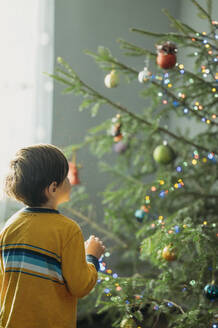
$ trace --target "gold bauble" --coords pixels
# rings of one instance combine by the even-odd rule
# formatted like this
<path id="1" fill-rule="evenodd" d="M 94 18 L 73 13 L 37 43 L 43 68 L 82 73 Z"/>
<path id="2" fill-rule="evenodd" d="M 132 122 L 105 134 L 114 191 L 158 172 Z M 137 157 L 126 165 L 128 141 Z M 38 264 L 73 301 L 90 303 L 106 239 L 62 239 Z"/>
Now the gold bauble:
<path id="1" fill-rule="evenodd" d="M 133 318 L 125 318 L 121 321 L 120 328 L 136 328 L 136 324 Z"/>
<path id="2" fill-rule="evenodd" d="M 172 261 L 176 260 L 176 256 L 175 251 L 172 247 L 172 245 L 169 245 L 165 247 L 162 252 L 162 256 L 165 260 L 170 261 Z"/>

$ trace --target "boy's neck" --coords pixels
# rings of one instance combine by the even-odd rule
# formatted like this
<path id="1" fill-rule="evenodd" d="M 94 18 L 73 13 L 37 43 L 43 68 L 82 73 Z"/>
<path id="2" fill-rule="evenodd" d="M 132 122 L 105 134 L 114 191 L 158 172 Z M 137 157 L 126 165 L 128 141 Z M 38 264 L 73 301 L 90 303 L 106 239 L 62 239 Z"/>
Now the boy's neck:
<path id="1" fill-rule="evenodd" d="M 40 206 L 37 207 L 41 208 L 45 208 L 50 209 L 57 210 L 58 204 L 54 202 L 50 201 L 48 201 L 48 202 Z"/>
<path id="2" fill-rule="evenodd" d="M 57 207 L 45 206 L 46 205 L 42 206 L 38 206 L 39 208 L 43 208 L 48 209 L 57 210 Z"/>

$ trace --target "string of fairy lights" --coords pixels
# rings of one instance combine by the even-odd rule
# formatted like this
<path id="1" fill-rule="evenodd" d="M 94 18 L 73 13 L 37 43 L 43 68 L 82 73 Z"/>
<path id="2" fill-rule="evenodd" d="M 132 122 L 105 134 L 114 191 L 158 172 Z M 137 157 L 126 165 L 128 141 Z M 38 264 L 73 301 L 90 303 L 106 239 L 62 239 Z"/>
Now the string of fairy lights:
<path id="1" fill-rule="evenodd" d="M 106 274 L 97 280 L 99 284 L 103 281 L 108 281 L 114 280 L 114 286 L 117 293 L 121 292 L 123 288 L 116 280 L 119 277 L 117 273 L 113 272 L 110 268 L 108 269 L 104 257 L 110 257 L 110 252 L 106 252 L 101 258 L 99 262 L 100 264 L 100 272 Z M 214 153 L 210 153 L 206 156 L 202 156 L 202 159 L 196 149 L 192 155 L 192 159 L 188 162 L 184 162 L 176 167 L 176 172 L 181 172 L 189 166 L 192 165 L 194 168 L 199 162 L 205 163 L 209 162 L 213 164 L 217 162 L 217 159 Z M 165 183 L 163 179 L 158 180 L 156 185 L 151 185 L 150 189 L 152 193 L 159 192 L 159 197 L 163 198 L 167 196 L 169 192 L 174 192 L 184 186 L 183 180 L 180 177 L 177 182 L 173 184 L 169 189 L 163 190 L 162 188 Z M 188 229 L 188 225 L 184 224 L 182 226 L 176 225 L 167 231 L 170 234 L 176 234 L 180 233 L 182 229 Z M 155 228 L 158 224 L 163 229 L 165 224 L 165 219 L 161 214 L 157 218 L 157 223 L 151 223 L 151 228 Z M 143 205 L 143 209 L 144 213 L 149 213 L 150 197 L 147 193 L 145 199 L 145 205 Z M 112 289 L 107 286 L 104 290 L 104 294 L 109 297 L 113 297 Z M 208 222 L 206 219 L 202 219 L 202 224 L 203 228 L 208 226 Z M 140 296 L 139 294 L 134 296 L 137 301 L 143 298 L 143 291 Z M 173 307 L 174 306 L 173 302 L 168 301 L 164 303 L 169 307 Z M 191 280 L 188 284 L 193 287 L 197 284 L 195 280 Z M 158 311 L 160 307 L 156 304 L 153 308 L 154 311 Z M 186 292 L 188 288 L 186 286 L 182 288 L 182 292 Z M 211 226 L 216 229 L 216 223 L 212 223 Z M 126 305 L 131 303 L 129 300 L 125 300 Z M 215 299 L 211 298 L 210 300 L 212 303 Z M 157 184 L 161 187 L 161 192 L 158 187 Z M 213 328 L 217 328 L 217 326 L 212 326 Z M 216 237 L 218 237 L 218 233 L 216 233 Z M 208 270 L 212 270 L 210 267 Z"/>
<path id="2" fill-rule="evenodd" d="M 208 64 L 202 65 L 200 69 L 203 79 L 212 79 L 210 92 L 214 99 L 218 98 L 218 72 L 213 72 L 210 66 L 214 63 L 218 62 L 217 48 L 209 41 L 214 39 L 218 41 L 218 21 L 212 21 L 215 30 L 207 34 L 206 32 L 196 33 L 196 36 L 191 38 L 192 43 L 201 41 L 209 56 L 208 60 Z M 136 210 L 135 215 L 139 222 L 143 222 L 144 217 L 148 214 L 151 208 L 151 198 L 154 194 L 158 194 L 158 197 L 163 198 L 167 197 L 169 193 L 175 192 L 185 186 L 185 183 L 182 177 L 178 177 L 175 183 L 168 188 L 164 188 L 165 183 L 165 179 L 160 179 L 151 185 L 149 190 L 144 197 L 143 204 L 140 209 Z M 177 165 L 175 169 L 177 173 L 182 174 L 186 169 L 191 167 L 194 168 L 201 164 L 217 164 L 217 156 L 212 152 L 205 155 L 200 155 L 198 150 L 194 150 L 190 160 Z M 173 83 L 169 71 L 164 73 L 162 75 L 155 75 L 150 72 L 146 66 L 143 71 L 139 72 L 138 79 L 140 83 L 144 83 L 148 81 L 156 80 L 161 82 L 163 86 L 169 89 L 173 88 Z M 98 279 L 98 283 L 105 281 L 113 281 L 116 292 L 121 292 L 123 288 L 116 280 L 119 276 L 110 269 L 107 268 L 107 265 L 104 259 L 109 257 L 110 253 L 106 252 L 100 260 L 100 272 L 103 273 L 102 277 Z M 184 106 L 183 111 L 185 115 L 189 114 L 190 110 L 198 111 L 203 113 L 204 107 L 197 99 L 190 105 L 192 107 Z M 185 103 L 186 95 L 183 91 L 177 93 L 172 102 L 173 106 L 176 107 L 180 106 Z M 156 215 L 157 223 L 155 221 L 151 223 L 151 228 L 155 228 L 157 226 L 164 228 L 166 218 L 162 215 Z M 217 119 L 216 113 L 213 113 L 208 116 L 204 115 L 200 118 L 203 123 L 209 124 Z M 180 233 L 182 229 L 188 229 L 188 225 L 184 224 L 182 226 L 176 225 L 167 231 L 170 234 L 176 234 Z M 168 96 L 167 92 L 158 91 L 158 95 L 159 96 L 163 105 L 169 104 Z M 177 64 L 177 67 L 181 75 L 187 74 L 183 64 Z M 108 287 L 104 289 L 104 294 L 109 297 L 113 297 L 111 288 Z M 208 220 L 203 217 L 201 225 L 208 228 Z M 143 292 L 139 295 L 134 295 L 135 299 L 139 301 L 143 298 Z M 165 304 L 169 307 L 173 307 L 175 303 L 166 300 Z M 158 311 L 160 307 L 157 303 L 153 308 L 154 311 Z M 190 286 L 194 287 L 196 283 L 193 279 L 189 283 Z M 214 323 L 210 328 L 218 328 L 218 323 Z M 190 77 L 189 82 L 190 84 L 194 83 L 194 79 Z M 187 287 L 186 285 L 182 290 L 182 292 L 187 292 Z M 216 228 L 216 223 L 211 223 L 212 228 Z M 196 50 L 193 56 L 198 56 L 199 54 Z M 125 300 L 125 304 L 130 304 L 130 300 Z M 214 298 L 210 298 L 211 302 L 215 300 Z M 218 237 L 218 233 L 216 232 L 216 237 Z"/>
<path id="3" fill-rule="evenodd" d="M 209 77 L 212 82 L 210 81 L 211 86 L 210 91 L 211 89 L 212 98 L 218 98 L 218 71 L 214 72 L 209 66 L 213 63 L 217 63 L 218 61 L 217 49 L 214 45 L 210 43 L 210 39 L 214 36 L 215 40 L 218 40 L 218 21 L 212 21 L 215 31 L 208 34 L 205 32 L 200 33 L 196 33 L 196 37 L 192 37 L 191 40 L 193 43 L 200 40 L 207 51 L 208 56 L 209 56 L 207 65 L 202 65 L 200 69 L 202 76 L 205 80 Z M 170 76 L 171 75 L 169 71 L 165 72 L 161 75 L 159 74 L 155 75 L 150 72 L 146 66 L 143 71 L 139 72 L 138 76 L 138 80 L 140 83 L 144 83 L 148 81 L 156 80 L 161 82 L 164 87 L 170 89 L 174 86 Z M 188 115 L 190 111 L 202 111 L 203 114 L 204 106 L 197 100 L 195 100 L 189 109 L 187 106 L 184 106 L 183 111 L 185 115 Z M 179 91 L 177 95 L 173 95 L 175 99 L 172 102 L 172 104 L 175 108 L 184 104 L 186 97 L 186 93 Z M 157 93 L 160 98 L 163 105 L 169 105 L 168 94 L 166 90 L 164 91 L 166 92 L 160 91 Z M 212 113 L 208 118 L 205 114 L 200 120 L 204 123 L 209 124 L 217 119 L 216 113 Z M 186 71 L 184 65 L 185 64 L 177 64 L 176 65 L 181 75 L 185 75 Z M 194 83 L 194 79 L 190 76 L 189 81 L 190 84 Z M 199 54 L 196 50 L 193 56 L 198 56 Z M 198 39 L 202 37 L 204 39 Z"/>
<path id="4" fill-rule="evenodd" d="M 170 89 L 173 88 L 173 84 L 170 79 L 170 74 L 169 72 L 163 73 L 163 76 L 159 75 L 148 74 L 146 66 L 143 71 L 139 73 L 138 80 L 142 83 L 143 83 L 149 79 L 150 80 L 156 80 L 161 81 L 163 85 L 168 86 L 166 87 Z M 187 115 L 190 113 L 190 110 L 197 111 L 202 111 L 203 109 L 203 105 L 197 100 L 193 103 L 191 108 L 186 108 L 189 106 L 184 106 L 183 109 L 184 114 Z M 186 97 L 186 94 L 182 92 L 178 92 L 177 95 L 173 95 L 178 98 L 178 100 L 174 99 L 171 104 L 175 107 L 178 107 L 184 104 L 184 101 Z M 214 77 L 215 81 L 214 85 L 211 87 L 211 91 L 212 95 L 214 98 L 218 98 L 218 72 L 217 72 Z M 168 96 L 167 92 L 164 92 L 160 91 L 157 93 L 158 97 L 162 98 L 162 101 L 161 101 L 163 105 L 168 105 L 169 103 Z M 212 120 L 213 121 L 217 119 L 217 115 L 214 113 L 212 113 L 210 118 L 205 116 L 201 118 L 202 123 L 210 124 Z M 178 64 L 178 67 L 181 75 L 185 74 L 184 64 Z M 208 70 L 204 64 L 201 68 L 202 72 L 209 72 L 209 68 Z M 189 81 L 190 83 L 194 83 L 194 79 L 190 77 Z M 215 57 L 216 61 L 218 61 L 218 56 Z M 204 78 L 206 74 L 207 75 L 208 74 L 204 73 Z M 181 102 L 180 104 L 180 100 L 182 100 Z"/>
<path id="5" fill-rule="evenodd" d="M 192 158 L 189 162 L 185 161 L 181 164 L 176 167 L 176 171 L 180 173 L 190 167 L 190 166 L 195 167 L 200 163 L 204 164 L 209 162 L 216 165 L 217 161 L 216 155 L 214 153 L 210 153 L 206 156 L 200 157 L 199 153 L 196 149 L 192 154 Z M 179 189 L 183 188 L 185 184 L 183 180 L 180 176 L 175 183 L 167 189 L 162 189 L 165 184 L 164 179 L 160 179 L 154 184 L 150 188 L 150 193 L 158 193 L 159 198 L 165 198 L 170 192 L 174 192 Z M 138 222 L 142 222 L 145 217 L 150 211 L 151 197 L 148 192 L 144 197 L 144 203 L 141 208 L 135 211 L 135 216 Z M 155 215 L 151 217 L 154 219 L 158 219 L 157 223 L 153 222 L 151 224 L 151 228 L 155 228 L 159 224 L 164 230 L 165 226 L 165 220 L 168 219 L 161 215 Z M 181 232 L 181 227 L 177 225 L 168 230 L 168 234 L 177 233 Z M 216 228 L 216 223 L 212 223 L 208 226 L 208 221 L 203 217 L 201 226 L 206 227 L 211 226 L 213 229 Z M 184 224 L 182 228 L 186 229 L 188 225 Z M 218 232 L 215 232 L 216 237 L 218 237 Z"/>

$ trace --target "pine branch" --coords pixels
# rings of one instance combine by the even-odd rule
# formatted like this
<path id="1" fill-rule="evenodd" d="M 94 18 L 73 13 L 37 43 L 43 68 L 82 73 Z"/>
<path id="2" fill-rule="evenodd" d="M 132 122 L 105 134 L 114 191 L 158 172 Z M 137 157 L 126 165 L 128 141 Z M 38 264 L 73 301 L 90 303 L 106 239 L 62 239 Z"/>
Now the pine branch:
<path id="1" fill-rule="evenodd" d="M 131 112 L 125 107 L 119 104 L 112 101 L 108 98 L 99 93 L 80 80 L 81 83 L 88 89 L 92 92 L 94 92 L 97 97 L 103 100 L 107 103 L 111 105 L 113 107 L 118 109 L 122 112 L 126 113 L 127 114 L 134 119 L 150 127 L 151 127 L 154 125 L 150 122 L 149 122 L 141 117 Z M 176 135 L 168 130 L 159 126 L 157 126 L 156 130 L 164 133 L 177 140 L 190 145 L 196 148 L 207 152 L 211 152 L 212 151 L 200 145 L 198 145 L 191 141 L 185 138 L 180 136 L 180 137 Z M 216 154 L 218 154 L 218 150 L 217 149 Z"/>
<path id="2" fill-rule="evenodd" d="M 186 47 L 192 47 L 199 48 L 199 46 L 196 42 L 199 42 L 201 47 L 204 40 L 204 38 L 196 37 L 197 31 L 193 30 L 193 32 L 191 32 L 195 35 L 186 35 L 178 34 L 173 32 L 167 33 L 158 33 L 150 32 L 145 30 L 134 28 L 132 28 L 131 31 L 134 32 L 138 32 L 138 33 L 154 37 L 158 37 L 163 38 L 169 40 L 175 40 L 176 42 L 180 42 L 181 38 L 183 41 L 183 45 L 184 47 L 184 42 L 185 40 L 190 41 L 192 41 L 191 43 L 186 42 Z M 208 45 L 210 45 L 210 47 L 217 51 L 218 49 L 214 44 L 208 42 Z M 206 38 L 212 40 L 210 41 L 214 41 L 214 38 L 207 35 Z M 138 49 L 144 49 L 142 48 L 141 48 L 137 46 Z M 194 43 L 193 42 L 193 38 L 195 41 L 195 43 Z"/>
<path id="3" fill-rule="evenodd" d="M 208 13 L 210 16 L 211 18 L 212 14 L 212 0 L 206 0 L 207 2 L 207 9 Z"/>
<path id="4" fill-rule="evenodd" d="M 194 192 L 190 192 L 186 190 L 185 191 L 185 195 L 188 196 L 195 196 L 199 198 L 201 198 L 212 199 L 210 198 L 218 199 L 218 195 L 210 194 L 206 194 Z"/>
<path id="5" fill-rule="evenodd" d="M 164 302 L 171 303 L 177 308 L 179 309 L 182 314 L 186 314 L 185 313 L 182 307 L 174 302 L 170 300 L 164 299 L 163 300 Z"/>
<path id="6" fill-rule="evenodd" d="M 153 328 L 157 327 L 161 314 L 160 310 L 159 313 L 158 313 L 154 323 L 152 327 Z"/>
<path id="7" fill-rule="evenodd" d="M 186 69 L 185 70 L 185 74 L 188 75 L 194 79 L 198 80 L 199 82 L 203 83 L 209 87 L 214 87 L 214 83 L 212 82 L 207 81 L 196 74 Z M 179 71 L 179 68 L 178 69 Z"/>
<path id="8" fill-rule="evenodd" d="M 212 25 L 212 21 L 211 17 L 205 9 L 195 0 L 190 0 L 199 10 L 203 15 L 204 16 L 207 18 L 210 24 L 211 25 Z"/>
<path id="9" fill-rule="evenodd" d="M 90 218 L 86 216 L 80 212 L 72 208 L 67 208 L 69 207 L 65 208 L 74 216 L 75 216 L 80 219 L 81 219 L 89 224 L 95 229 L 101 233 L 102 233 L 108 237 L 110 239 L 116 241 L 116 243 L 125 248 L 129 247 L 128 246 L 124 241 L 119 238 L 113 233 L 109 231 L 105 228 L 101 227 L 99 224 L 95 223 L 95 221 Z"/>
<path id="10" fill-rule="evenodd" d="M 159 87 L 167 93 L 172 99 L 176 101 L 182 105 L 183 105 L 195 116 L 201 119 L 206 117 L 205 116 L 205 115 L 201 115 L 201 114 L 190 107 L 185 100 L 181 100 L 165 87 L 161 84 L 156 83 L 158 82 L 152 81 L 151 82 L 151 83 Z M 215 121 L 210 121 L 210 124 L 216 126 L 218 126 L 218 123 L 214 122 Z M 204 110 L 204 113 L 207 115 L 211 115 L 209 113 Z M 216 101 L 217 103 L 217 100 Z"/>
<path id="11" fill-rule="evenodd" d="M 197 117 L 200 119 L 205 118 L 205 116 L 206 115 L 210 115 L 209 113 L 204 110 L 204 111 L 205 115 L 203 115 L 199 114 L 200 113 L 196 111 L 191 108 L 184 100 L 181 102 L 180 98 L 177 97 L 163 85 L 158 83 L 154 81 L 151 81 L 151 83 L 160 88 L 165 92 L 174 100 L 183 105 L 191 112 Z M 110 62 L 111 63 L 117 66 L 116 67 L 116 68 L 120 67 L 122 69 L 126 71 L 128 71 L 137 76 L 138 72 L 132 68 L 115 60 L 111 59 Z M 56 71 L 62 74 L 71 79 L 73 79 L 72 78 L 71 74 L 57 68 Z M 60 78 L 57 79 L 55 75 L 49 75 L 52 77 L 56 79 L 60 82 L 66 84 L 64 79 Z M 193 77 L 195 77 L 200 81 L 205 81 L 191 72 L 188 73 Z M 211 107 L 215 105 L 217 101 L 217 99 L 216 99 L 211 103 L 206 106 L 211 108 Z M 218 127 L 218 123 L 215 122 L 210 120 L 210 124 Z M 87 52 L 87 54 L 91 55 L 95 55 L 95 54 L 91 52 Z M 69 88 L 69 92 L 73 91 L 74 87 Z M 72 86 L 72 84 L 68 82 L 68 85 Z"/>
<path id="12" fill-rule="evenodd" d="M 146 184 L 129 175 L 126 175 L 121 171 L 117 169 L 111 168 L 111 166 L 110 166 L 105 163 L 103 163 L 103 167 L 108 171 L 106 172 L 110 172 L 117 175 L 118 176 L 122 178 L 122 180 L 125 180 L 132 184 L 133 183 L 137 185 L 139 185 L 145 187 L 146 187 Z M 150 175 L 153 172 L 149 172 Z"/>
<path id="13" fill-rule="evenodd" d="M 152 123 L 131 112 L 125 107 L 119 104 L 112 101 L 108 98 L 104 96 L 97 92 L 96 91 L 96 96 L 102 99 L 104 99 L 107 103 L 123 112 L 124 112 L 133 118 L 142 123 L 147 125 L 148 126 L 152 127 Z M 197 145 L 186 139 L 182 137 L 179 137 L 175 135 L 167 130 L 159 126 L 157 129 L 158 130 L 167 134 L 176 139 L 194 146 L 195 147 L 204 150 L 208 152 L 209 150 L 201 146 Z M 86 87 L 95 92 L 94 90 L 87 85 L 82 82 L 84 85 Z"/>
<path id="14" fill-rule="evenodd" d="M 198 112 L 193 109 L 187 104 L 185 100 L 184 100 L 181 102 L 180 98 L 176 97 L 170 90 L 163 85 L 158 83 L 154 81 L 151 81 L 151 83 L 165 91 L 173 100 L 175 100 L 182 105 L 184 105 L 192 114 L 201 119 L 206 117 L 205 116 L 205 115 L 202 115 Z M 137 76 L 138 76 L 138 71 L 137 71 L 130 67 L 126 65 L 119 62 L 116 62 L 116 64 L 126 71 L 129 71 Z M 202 81 L 206 82 L 204 80 L 192 73 L 189 74 L 193 77 L 198 77 L 196 78 L 200 81 Z M 216 126 L 218 126 L 218 123 L 214 122 L 216 121 L 211 121 L 210 124 Z M 204 113 L 207 115 L 211 115 L 209 113 L 204 110 Z M 217 99 L 214 100 L 213 105 L 217 102 Z M 210 105 L 211 107 L 211 104 Z"/>
<path id="15" fill-rule="evenodd" d="M 83 148 L 89 144 L 95 141 L 102 140 L 102 136 L 101 135 L 89 136 L 91 135 L 87 136 L 83 142 L 79 144 L 67 146 L 63 148 L 63 150 L 65 154 L 68 158 L 71 156 L 72 156 L 72 152 L 77 151 Z"/>
<path id="16" fill-rule="evenodd" d="M 151 32 L 149 31 L 136 28 L 130 28 L 130 30 L 129 28 L 130 32 L 137 32 L 137 33 L 146 35 L 151 36 L 157 38 L 163 38 L 167 36 L 177 36 L 173 33 L 161 33 Z"/>
<path id="17" fill-rule="evenodd" d="M 131 32 L 135 32 L 146 35 L 151 36 L 157 38 L 165 38 L 172 39 L 170 38 L 177 39 L 190 40 L 194 37 L 192 36 L 179 34 L 174 32 L 164 33 L 159 33 L 151 32 L 149 31 L 136 28 L 131 28 L 130 30 Z M 192 32 L 195 36 L 197 32 L 193 28 L 192 31 Z"/>
<path id="18" fill-rule="evenodd" d="M 137 115 L 130 111 L 125 107 L 119 104 L 114 102 L 105 96 L 104 96 L 92 88 L 80 79 L 72 69 L 63 59 L 60 59 L 59 62 L 61 64 L 67 69 L 68 69 L 70 73 L 72 70 L 73 74 L 73 77 L 76 81 L 80 87 L 80 92 L 83 94 L 89 94 L 89 96 L 94 97 L 107 103 L 111 105 L 113 107 L 111 108 L 116 108 L 123 112 L 127 114 L 134 119 L 152 128 L 153 124 L 150 122 Z M 210 150 L 203 146 L 197 144 L 181 136 L 179 136 L 160 126 L 156 126 L 156 131 L 159 131 L 185 144 L 188 144 L 198 149 L 202 150 L 206 152 L 211 152 L 212 150 Z M 213 150 L 213 152 L 217 154 L 218 154 L 218 149 L 217 151 Z"/>
<path id="19" fill-rule="evenodd" d="M 156 53 L 150 51 L 146 49 L 135 45 L 131 43 L 121 39 L 118 39 L 117 42 L 121 44 L 120 48 L 130 50 L 136 52 L 135 56 L 136 55 L 139 56 L 144 55 L 152 57 L 156 57 Z M 127 53 L 130 55 L 135 55 L 132 53 Z"/>
<path id="20" fill-rule="evenodd" d="M 199 42 L 201 46 L 205 38 L 200 38 L 199 36 L 197 37 L 198 32 L 185 24 L 182 25 L 186 27 L 186 28 L 190 30 L 191 35 L 187 34 L 185 34 L 185 35 L 172 32 L 166 33 L 159 33 L 151 32 L 149 31 L 136 28 L 131 28 L 130 31 L 135 32 L 153 37 L 158 38 L 160 38 L 170 40 L 174 40 L 178 42 L 181 42 L 181 38 L 183 41 L 183 45 L 185 40 L 190 41 L 192 41 L 192 43 L 186 43 L 186 46 L 199 48 L 199 45 L 197 45 L 194 43 L 193 42 L 193 37 L 195 41 L 195 42 Z M 218 48 L 214 45 L 213 44 L 208 42 L 208 45 L 210 45 L 210 47 L 216 50 L 218 50 Z M 206 38 L 212 40 L 210 41 L 214 41 L 214 37 L 209 36 L 211 35 L 206 35 Z M 138 47 L 137 47 L 137 48 L 141 49 Z"/>
<path id="21" fill-rule="evenodd" d="M 188 35 L 189 32 L 190 34 L 190 28 L 186 25 L 181 22 L 173 17 L 174 16 L 171 16 L 168 10 L 164 9 L 162 9 L 162 11 L 169 19 L 173 24 L 174 27 L 178 29 L 177 30 L 182 32 L 184 35 Z"/>
<path id="22" fill-rule="evenodd" d="M 174 305 L 175 307 L 179 309 L 182 314 L 185 314 L 185 312 L 181 306 L 172 301 L 167 299 L 159 300 L 152 298 L 149 297 L 148 300 L 152 302 L 156 302 L 157 304 L 166 303 L 170 303 Z"/>
<path id="23" fill-rule="evenodd" d="M 199 112 L 198 112 L 193 109 L 187 104 L 185 100 L 181 102 L 180 98 L 177 97 L 167 88 L 165 86 L 154 81 L 151 81 L 151 83 L 165 91 L 173 100 L 175 100 L 182 105 L 184 105 L 193 115 L 197 117 L 201 120 L 207 115 L 209 116 L 210 114 L 204 110 L 204 115 L 199 114 Z M 117 69 L 120 68 L 125 71 L 128 71 L 136 76 L 138 76 L 138 71 L 124 64 L 119 62 L 111 57 L 109 61 L 111 63 L 115 65 Z M 209 82 L 208 82 L 194 74 L 194 73 L 187 71 L 186 71 L 191 77 L 197 79 L 198 81 L 207 85 L 209 84 L 212 88 L 213 84 Z M 218 123 L 215 122 L 210 120 L 210 124 L 218 127 Z M 96 54 L 91 52 L 86 52 L 89 54 L 95 57 L 96 57 Z M 149 52 L 149 55 L 156 56 L 156 54 Z M 135 45 L 131 44 L 131 47 L 136 47 Z M 216 99 L 214 103 L 216 103 Z"/>
<path id="24" fill-rule="evenodd" d="M 207 107 L 212 107 L 218 103 L 218 99 L 216 97 L 211 103 L 207 104 Z"/>
<path id="25" fill-rule="evenodd" d="M 125 65 L 117 61 L 115 58 L 111 57 L 106 59 L 102 58 L 101 59 L 101 60 L 112 64 L 112 67 L 109 69 L 114 68 L 112 69 L 117 69 L 121 68 L 123 70 L 127 70 L 131 73 L 134 73 L 135 75 L 135 70 L 130 67 L 128 67 Z M 96 54 L 90 51 L 85 51 L 85 54 L 89 55 L 95 58 L 99 58 Z"/>

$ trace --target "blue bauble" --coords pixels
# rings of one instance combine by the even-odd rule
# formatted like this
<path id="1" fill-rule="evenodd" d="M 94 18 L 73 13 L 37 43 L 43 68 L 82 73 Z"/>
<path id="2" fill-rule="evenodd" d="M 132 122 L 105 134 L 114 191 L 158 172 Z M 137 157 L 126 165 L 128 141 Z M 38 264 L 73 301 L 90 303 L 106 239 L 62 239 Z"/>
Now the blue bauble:
<path id="1" fill-rule="evenodd" d="M 218 299 L 218 286 L 213 284 L 207 284 L 204 288 L 204 292 L 205 296 L 211 300 L 213 300 Z"/>
<path id="2" fill-rule="evenodd" d="M 135 215 L 136 219 L 140 222 L 142 222 L 142 221 L 145 216 L 145 211 L 141 209 L 137 209 L 139 210 L 136 210 Z"/>

